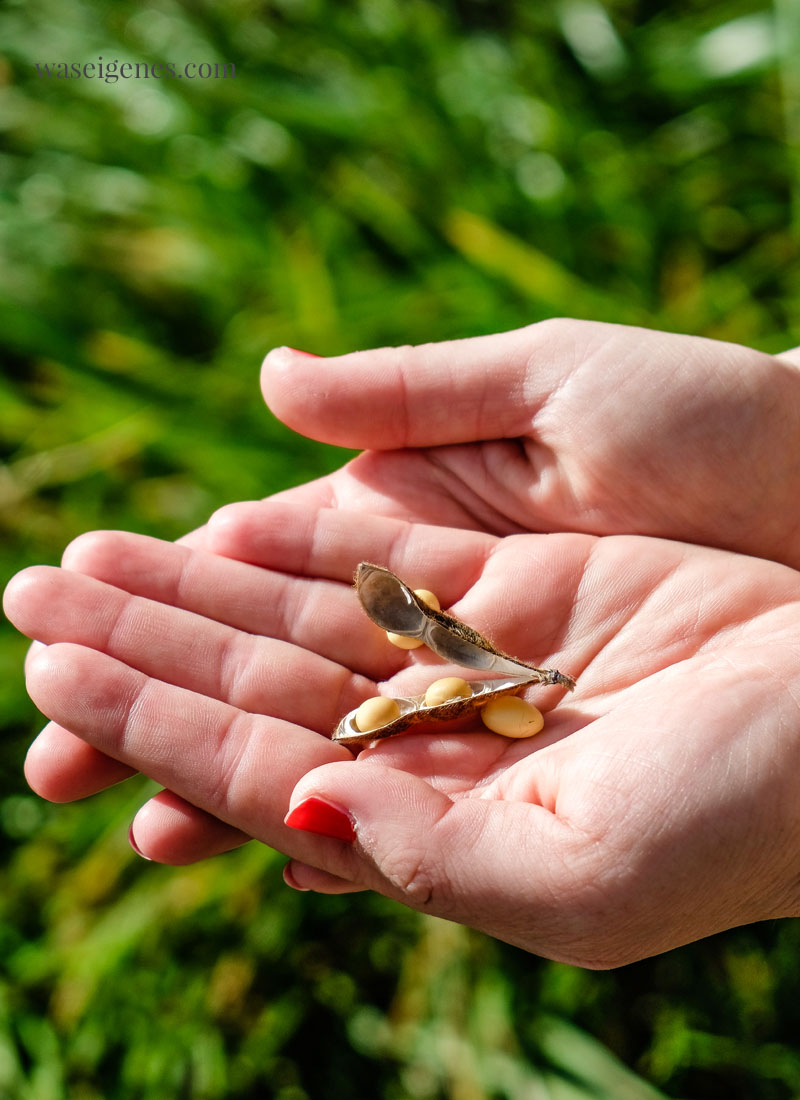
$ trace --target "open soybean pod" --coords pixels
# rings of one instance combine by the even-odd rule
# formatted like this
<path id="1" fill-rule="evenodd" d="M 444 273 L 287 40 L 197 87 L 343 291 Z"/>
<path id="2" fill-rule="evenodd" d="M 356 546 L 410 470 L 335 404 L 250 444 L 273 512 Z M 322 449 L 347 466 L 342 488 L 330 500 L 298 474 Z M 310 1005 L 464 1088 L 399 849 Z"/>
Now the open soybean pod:
<path id="1" fill-rule="evenodd" d="M 362 561 L 356 571 L 355 586 L 360 601 L 367 615 L 384 630 L 421 640 L 441 658 L 465 668 L 508 676 L 525 676 L 529 682 L 563 686 L 572 691 L 576 683 L 572 678 L 552 669 L 537 668 L 501 652 L 479 633 L 453 616 L 429 607 L 400 578 L 384 567 Z"/>
<path id="2" fill-rule="evenodd" d="M 517 675 L 504 678 L 486 681 L 471 681 L 471 695 L 464 697 L 455 697 L 435 705 L 427 705 L 424 695 L 395 699 L 399 713 L 396 718 L 368 731 L 361 731 L 356 723 L 357 707 L 342 718 L 332 735 L 333 740 L 348 747 L 362 747 L 373 741 L 393 736 L 418 723 L 441 723 L 478 713 L 482 707 L 492 700 L 514 693 L 529 685 L 540 681 L 538 677 Z M 438 732 L 451 732 L 446 729 Z"/>

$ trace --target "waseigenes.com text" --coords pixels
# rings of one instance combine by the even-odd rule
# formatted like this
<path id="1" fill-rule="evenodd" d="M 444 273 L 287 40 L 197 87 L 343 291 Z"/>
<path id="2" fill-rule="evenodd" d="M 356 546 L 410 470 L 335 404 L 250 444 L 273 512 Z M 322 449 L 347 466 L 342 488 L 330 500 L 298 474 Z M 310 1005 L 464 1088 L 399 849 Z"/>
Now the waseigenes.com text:
<path id="1" fill-rule="evenodd" d="M 203 62 L 199 63 L 191 62 L 180 65 L 170 62 L 120 62 L 116 59 L 105 61 L 100 56 L 96 62 L 77 63 L 61 62 L 35 62 L 34 66 L 41 79 L 98 79 L 108 83 L 115 83 L 121 79 L 151 80 L 185 79 L 192 80 L 234 79 L 236 75 L 234 62 L 215 63 Z"/>

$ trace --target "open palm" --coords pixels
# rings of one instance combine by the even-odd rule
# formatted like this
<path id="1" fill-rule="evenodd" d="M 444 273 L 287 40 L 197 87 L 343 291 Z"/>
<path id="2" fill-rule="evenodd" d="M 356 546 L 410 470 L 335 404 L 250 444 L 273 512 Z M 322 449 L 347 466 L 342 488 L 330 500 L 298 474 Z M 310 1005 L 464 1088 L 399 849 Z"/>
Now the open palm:
<path id="1" fill-rule="evenodd" d="M 174 792 L 175 807 L 200 807 L 221 848 L 245 833 L 291 854 L 295 880 L 321 890 L 360 885 L 545 954 L 585 965 L 612 965 L 680 944 L 726 926 L 795 911 L 800 815 L 794 794 L 798 749 L 800 678 L 796 632 L 800 580 L 792 570 L 760 561 L 650 538 L 522 535 L 501 539 L 474 531 L 434 528 L 275 501 L 227 508 L 210 527 L 209 538 L 250 564 L 130 535 L 94 535 L 75 545 L 71 564 L 95 575 L 39 568 L 22 573 L 6 592 L 6 611 L 22 630 L 48 644 L 28 664 L 31 695 L 47 716 L 90 744 L 81 769 L 64 772 L 43 738 L 28 764 L 33 785 L 51 797 L 74 797 L 119 776 L 107 768 L 141 769 Z M 323 736 L 342 713 L 376 690 L 407 695 L 444 673 L 439 659 L 395 651 L 362 613 L 348 582 L 358 559 L 379 560 L 416 586 L 432 587 L 446 606 L 520 658 L 555 665 L 579 678 L 576 694 L 560 700 L 555 688 L 530 694 L 548 714 L 545 732 L 531 742 L 508 742 L 487 732 L 403 735 L 362 753 L 358 760 Z M 358 826 L 355 847 L 283 826 L 287 807 L 313 794 L 349 808 Z"/>

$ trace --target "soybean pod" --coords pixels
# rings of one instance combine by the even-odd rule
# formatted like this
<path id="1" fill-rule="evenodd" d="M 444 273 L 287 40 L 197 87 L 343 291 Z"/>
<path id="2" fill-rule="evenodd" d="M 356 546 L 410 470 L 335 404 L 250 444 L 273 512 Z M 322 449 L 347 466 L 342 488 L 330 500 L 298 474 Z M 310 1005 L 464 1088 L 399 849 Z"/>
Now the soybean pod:
<path id="1" fill-rule="evenodd" d="M 408 649 L 424 644 L 443 659 L 471 670 L 498 672 L 500 678 L 468 682 L 457 677 L 446 677 L 431 684 L 424 695 L 402 698 L 375 696 L 343 716 L 332 736 L 336 742 L 355 748 L 399 733 L 418 723 L 444 723 L 471 714 L 479 714 L 492 731 L 510 737 L 530 737 L 542 728 L 542 713 L 515 695 L 524 687 L 535 684 L 556 685 L 572 690 L 576 684 L 572 678 L 556 670 L 534 667 L 497 649 L 490 641 L 456 617 L 440 610 L 436 597 L 427 590 L 413 590 L 387 568 L 365 562 L 359 565 L 355 577 L 356 592 L 365 612 L 387 635 L 392 642 Z"/>
<path id="2" fill-rule="evenodd" d="M 500 651 L 486 638 L 454 616 L 430 606 L 396 575 L 386 568 L 362 561 L 356 572 L 355 585 L 359 600 L 370 619 L 386 631 L 421 641 L 443 659 L 465 668 L 507 676 L 524 675 L 529 677 L 529 682 L 563 686 L 569 690 L 574 690 L 575 680 L 557 670 L 537 668 Z"/>

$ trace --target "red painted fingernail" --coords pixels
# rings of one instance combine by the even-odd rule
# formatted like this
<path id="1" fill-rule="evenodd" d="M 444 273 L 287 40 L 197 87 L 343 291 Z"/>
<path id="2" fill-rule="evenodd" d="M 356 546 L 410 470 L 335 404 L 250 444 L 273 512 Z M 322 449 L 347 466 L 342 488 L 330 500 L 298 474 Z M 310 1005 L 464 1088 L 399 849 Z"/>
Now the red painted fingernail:
<path id="1" fill-rule="evenodd" d="M 143 853 L 136 842 L 133 830 L 133 824 L 129 828 L 128 837 L 130 845 L 136 854 L 147 861 L 153 861 Z"/>
<path id="2" fill-rule="evenodd" d="M 353 819 L 346 809 L 317 797 L 310 797 L 299 804 L 285 817 L 285 824 L 290 827 L 353 843 L 356 837 Z"/>
<path id="3" fill-rule="evenodd" d="M 289 350 L 296 354 L 302 355 L 307 357 L 318 358 L 322 357 L 322 356 L 312 353 L 298 349 L 293 348 L 289 348 Z"/>

